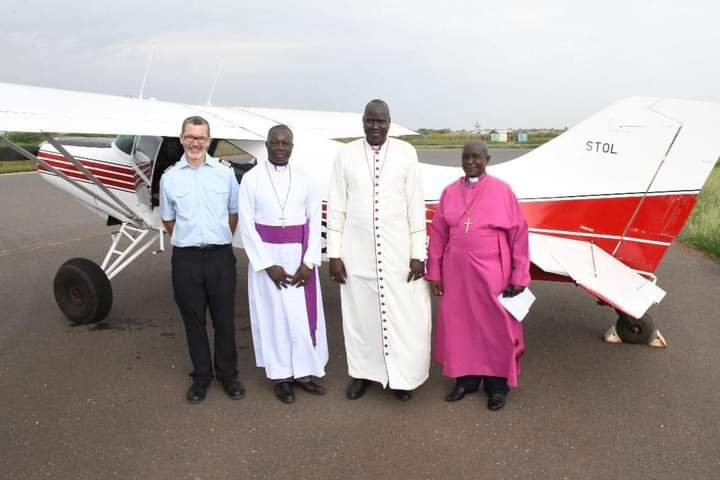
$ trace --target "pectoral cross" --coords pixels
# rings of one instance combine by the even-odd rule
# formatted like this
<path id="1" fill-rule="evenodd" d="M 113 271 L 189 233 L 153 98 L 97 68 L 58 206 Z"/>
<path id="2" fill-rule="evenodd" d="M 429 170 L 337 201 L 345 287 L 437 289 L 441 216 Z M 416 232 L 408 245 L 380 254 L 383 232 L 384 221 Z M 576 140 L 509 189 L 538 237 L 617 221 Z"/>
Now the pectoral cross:
<path id="1" fill-rule="evenodd" d="M 281 227 L 284 228 L 285 228 L 285 221 L 288 219 L 285 216 L 281 215 L 278 219 L 281 223 Z"/>
<path id="2" fill-rule="evenodd" d="M 465 229 L 465 233 L 467 234 L 472 223 L 469 216 L 467 216 L 466 219 L 465 223 L 464 221 Z"/>

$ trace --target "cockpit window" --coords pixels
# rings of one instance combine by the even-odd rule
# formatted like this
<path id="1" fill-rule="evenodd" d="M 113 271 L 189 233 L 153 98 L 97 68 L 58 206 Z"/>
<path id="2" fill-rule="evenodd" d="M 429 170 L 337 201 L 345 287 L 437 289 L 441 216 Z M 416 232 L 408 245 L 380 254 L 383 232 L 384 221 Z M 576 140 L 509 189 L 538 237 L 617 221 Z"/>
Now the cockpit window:
<path id="1" fill-rule="evenodd" d="M 222 160 L 225 160 L 234 164 L 242 164 L 255 163 L 255 157 L 246 152 L 235 145 L 226 140 L 222 139 L 217 141 L 214 150 L 210 152 L 212 156 Z"/>
<path id="2" fill-rule="evenodd" d="M 134 142 L 134 136 L 128 135 L 121 135 L 116 138 L 114 142 L 118 149 L 125 153 L 129 155 L 132 153 L 132 149 Z"/>
<path id="3" fill-rule="evenodd" d="M 240 183 L 244 174 L 256 165 L 256 158 L 249 153 L 227 140 L 221 139 L 214 141 L 209 151 L 210 155 L 219 159 L 229 162 L 234 171 L 238 183 Z"/>
<path id="4" fill-rule="evenodd" d="M 155 162 L 159 148 L 163 140 L 163 137 L 144 136 L 139 136 L 135 146 L 135 150 L 132 160 L 142 169 L 144 165 L 151 165 Z"/>

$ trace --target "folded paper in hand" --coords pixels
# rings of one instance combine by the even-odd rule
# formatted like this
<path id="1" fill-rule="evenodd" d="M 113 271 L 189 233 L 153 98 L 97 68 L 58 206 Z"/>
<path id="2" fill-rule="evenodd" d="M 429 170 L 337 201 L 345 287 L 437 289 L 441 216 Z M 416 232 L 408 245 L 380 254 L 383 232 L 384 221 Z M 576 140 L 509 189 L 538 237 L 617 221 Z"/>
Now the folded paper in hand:
<path id="1" fill-rule="evenodd" d="M 524 291 L 513 297 L 503 297 L 502 293 L 498 296 L 499 301 L 510 314 L 519 321 L 522 321 L 527 314 L 536 297 L 534 295 L 527 287 Z"/>

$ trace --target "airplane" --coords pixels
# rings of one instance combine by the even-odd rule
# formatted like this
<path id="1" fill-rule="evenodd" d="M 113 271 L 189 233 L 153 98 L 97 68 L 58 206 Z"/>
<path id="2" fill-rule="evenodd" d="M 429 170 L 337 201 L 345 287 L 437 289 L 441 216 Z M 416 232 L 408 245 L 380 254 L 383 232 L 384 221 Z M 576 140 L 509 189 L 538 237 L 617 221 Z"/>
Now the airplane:
<path id="1" fill-rule="evenodd" d="M 545 144 L 513 160 L 488 167 L 489 173 L 511 184 L 529 224 L 532 280 L 572 282 L 618 313 L 617 321 L 605 334 L 606 342 L 646 343 L 660 348 L 668 344 L 646 311 L 665 296 L 654 275 L 673 239 L 680 233 L 697 200 L 697 196 L 720 156 L 720 138 L 715 131 L 720 122 L 720 104 L 653 97 L 631 97 L 613 104 Z M 5 133 L 0 138 L 21 155 L 36 162 L 41 178 L 72 195 L 111 224 L 120 225 L 103 260 L 99 264 L 87 258 L 71 258 L 58 269 L 53 285 L 55 298 L 62 313 L 75 325 L 101 321 L 109 314 L 113 301 L 111 281 L 154 244 L 158 252 L 164 251 L 164 234 L 158 207 L 159 179 L 165 169 L 180 159 L 179 124 L 189 115 L 203 115 L 210 123 L 213 140 L 208 153 L 229 162 L 240 182 L 244 172 L 267 159 L 264 143 L 268 127 L 284 122 L 294 131 L 293 166 L 312 170 L 321 191 L 327 192 L 330 171 L 341 139 L 363 137 L 361 114 L 275 109 L 203 106 L 0 83 L 0 132 L 30 132 L 41 133 L 45 139 L 36 156 L 8 139 Z M 462 175 L 462 168 L 421 164 L 428 227 L 444 187 Z M 103 148 L 58 141 L 50 132 L 72 132 L 78 134 L 117 135 L 112 142 Z M 393 123 L 390 136 L 414 135 L 413 131 Z M 239 235 L 235 235 L 232 245 L 243 248 Z"/>

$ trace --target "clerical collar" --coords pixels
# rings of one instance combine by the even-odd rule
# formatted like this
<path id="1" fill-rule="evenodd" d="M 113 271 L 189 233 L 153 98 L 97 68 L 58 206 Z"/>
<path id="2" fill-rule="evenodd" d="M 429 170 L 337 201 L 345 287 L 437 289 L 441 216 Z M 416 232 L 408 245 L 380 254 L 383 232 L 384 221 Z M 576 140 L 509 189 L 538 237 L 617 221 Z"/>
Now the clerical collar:
<path id="1" fill-rule="evenodd" d="M 486 173 L 484 173 L 478 177 L 465 177 L 465 183 L 468 185 L 474 185 L 476 184 L 486 176 Z"/>
<path id="2" fill-rule="evenodd" d="M 375 145 L 369 144 L 366 139 L 365 141 L 373 152 L 375 153 L 379 153 L 387 143 L 387 139 L 383 144 L 379 145 Z"/>
<path id="3" fill-rule="evenodd" d="M 289 164 L 283 165 L 277 165 L 269 161 L 268 162 L 272 167 L 273 170 L 278 172 L 282 172 L 286 170 L 288 168 Z"/>

